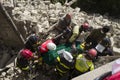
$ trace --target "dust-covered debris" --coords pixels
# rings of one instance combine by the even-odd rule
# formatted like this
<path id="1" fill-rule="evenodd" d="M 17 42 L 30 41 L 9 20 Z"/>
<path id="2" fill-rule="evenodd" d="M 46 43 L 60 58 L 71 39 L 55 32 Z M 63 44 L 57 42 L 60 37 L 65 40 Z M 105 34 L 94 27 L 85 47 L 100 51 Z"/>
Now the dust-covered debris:
<path id="1" fill-rule="evenodd" d="M 57 21 L 68 13 L 72 15 L 72 22 L 78 25 L 79 26 L 86 20 L 88 21 L 91 26 L 93 26 L 93 28 L 98 28 L 104 25 L 110 25 L 112 30 L 111 29 L 111 33 L 108 34 L 108 38 L 109 36 L 112 42 L 114 52 L 120 53 L 120 30 L 119 32 L 120 27 L 120 23 L 117 21 L 112 20 L 108 17 L 105 15 L 101 15 L 96 13 L 92 14 L 87 14 L 86 12 L 82 11 L 81 10 L 81 9 L 77 7 L 74 9 L 71 7 L 67 7 L 63 5 L 60 4 L 62 3 L 57 3 L 53 4 L 49 2 L 51 1 L 45 1 L 47 2 L 40 0 L 34 0 L 24 1 L 24 0 L 21 2 L 19 1 L 18 3 L 16 0 L 16 4 L 13 9 L 12 12 L 13 19 L 17 21 L 18 22 L 22 22 L 26 24 L 28 24 L 25 22 L 29 22 L 32 26 L 33 23 L 34 27 L 32 27 L 33 31 L 34 31 L 41 37 L 42 37 L 41 33 L 46 33 L 48 29 L 54 25 Z M 12 78 L 17 78 L 13 75 L 15 74 L 18 78 L 19 77 L 21 73 L 22 74 L 20 70 L 16 68 L 15 67 L 14 70 L 12 65 L 11 68 L 8 70 L 4 72 L 2 72 L 0 77 L 4 77 L 5 80 L 12 80 Z M 11 53 L 10 52 L 11 51 L 8 47 L 2 46 L 2 48 L 0 48 L 0 57 L 2 57 L 4 53 L 10 53 L 10 54 L 9 58 L 10 57 L 12 57 L 11 55 L 15 55 L 16 51 Z M 106 60 L 105 58 L 101 58 L 99 62 L 96 67 L 98 67 L 112 60 Z M 49 77 L 42 75 L 42 73 L 38 75 L 42 78 L 35 79 L 38 80 L 49 80 Z M 57 32 L 54 31 L 49 34 L 49 36 L 45 39 L 51 38 L 56 35 Z M 21 80 L 22 77 L 21 76 L 19 80 Z M 21 27 L 23 27 L 22 25 Z"/>

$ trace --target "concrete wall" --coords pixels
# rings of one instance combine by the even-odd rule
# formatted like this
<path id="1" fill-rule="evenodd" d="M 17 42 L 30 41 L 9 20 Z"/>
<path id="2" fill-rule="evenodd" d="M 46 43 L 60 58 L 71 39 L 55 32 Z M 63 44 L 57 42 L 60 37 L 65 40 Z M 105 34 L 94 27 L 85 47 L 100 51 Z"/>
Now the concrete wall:
<path id="1" fill-rule="evenodd" d="M 9 21 L 4 14 L 2 9 L 0 6 L 0 39 L 6 44 L 4 45 L 13 46 L 22 46 L 23 45 L 22 42 L 19 37 L 18 34 L 17 35 Z"/>
<path id="2" fill-rule="evenodd" d="M 73 80 L 93 80 L 98 77 L 107 72 L 111 71 L 112 69 L 112 65 L 114 62 L 115 61 L 108 63 L 107 64 L 100 67 L 94 70 L 84 74 L 72 79 Z"/>

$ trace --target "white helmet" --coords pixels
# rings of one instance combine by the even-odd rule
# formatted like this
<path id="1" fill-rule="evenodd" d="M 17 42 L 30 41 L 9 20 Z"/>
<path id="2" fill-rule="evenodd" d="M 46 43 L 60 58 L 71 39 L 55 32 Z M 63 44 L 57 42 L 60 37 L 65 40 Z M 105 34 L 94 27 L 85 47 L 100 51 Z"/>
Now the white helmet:
<path id="1" fill-rule="evenodd" d="M 56 45 L 53 43 L 48 43 L 47 46 L 48 49 L 51 50 L 55 50 L 56 49 Z"/>
<path id="2" fill-rule="evenodd" d="M 67 61 L 72 62 L 73 61 L 73 57 L 70 52 L 66 51 L 64 51 L 63 54 L 64 57 Z"/>

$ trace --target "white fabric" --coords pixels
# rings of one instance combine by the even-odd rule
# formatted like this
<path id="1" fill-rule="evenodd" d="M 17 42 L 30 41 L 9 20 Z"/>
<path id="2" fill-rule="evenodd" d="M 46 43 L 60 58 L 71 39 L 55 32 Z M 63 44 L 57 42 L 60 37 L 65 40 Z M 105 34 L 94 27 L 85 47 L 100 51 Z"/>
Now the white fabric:
<path id="1" fill-rule="evenodd" d="M 48 49 L 51 50 L 55 50 L 56 49 L 56 45 L 53 43 L 48 43 L 47 46 Z"/>
<path id="2" fill-rule="evenodd" d="M 112 66 L 112 74 L 114 74 L 120 71 L 120 58 L 114 62 Z"/>
<path id="3" fill-rule="evenodd" d="M 103 45 L 99 44 L 94 48 L 96 48 L 98 52 L 102 53 L 105 48 Z"/>
<path id="4" fill-rule="evenodd" d="M 62 49 L 56 52 L 59 54 L 59 55 L 63 53 L 65 50 L 66 49 Z"/>
<path id="5" fill-rule="evenodd" d="M 71 55 L 72 54 L 66 51 L 64 51 L 63 54 L 64 57 L 67 61 L 72 62 L 73 58 L 73 56 Z"/>

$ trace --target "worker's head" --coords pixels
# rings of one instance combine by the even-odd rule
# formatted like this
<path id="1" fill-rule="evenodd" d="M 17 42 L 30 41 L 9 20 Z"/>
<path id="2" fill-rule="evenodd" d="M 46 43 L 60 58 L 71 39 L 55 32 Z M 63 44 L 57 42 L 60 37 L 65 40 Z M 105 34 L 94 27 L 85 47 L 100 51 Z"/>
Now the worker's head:
<path id="1" fill-rule="evenodd" d="M 88 29 L 89 28 L 89 24 L 86 20 L 82 25 L 82 26 L 84 29 Z"/>
<path id="2" fill-rule="evenodd" d="M 28 40 L 31 44 L 37 44 L 38 40 L 38 37 L 35 35 L 31 35 L 27 38 Z"/>
<path id="3" fill-rule="evenodd" d="M 80 30 L 84 31 L 84 32 L 88 31 L 92 31 L 93 29 L 93 27 L 89 25 L 89 22 L 88 21 L 84 21 L 84 22 L 81 26 Z"/>
<path id="4" fill-rule="evenodd" d="M 116 60 L 115 60 L 112 66 L 112 74 L 114 74 L 120 72 L 120 58 Z"/>
<path id="5" fill-rule="evenodd" d="M 55 50 L 56 48 L 56 44 L 55 44 L 51 42 L 47 44 L 47 48 L 50 50 Z"/>
<path id="6" fill-rule="evenodd" d="M 108 26 L 103 26 L 102 31 L 104 33 L 106 33 L 110 31 L 110 27 Z"/>
<path id="7" fill-rule="evenodd" d="M 88 51 L 87 55 L 92 59 L 94 59 L 97 55 L 97 51 L 96 50 L 92 48 L 93 49 L 88 50 Z"/>
<path id="8" fill-rule="evenodd" d="M 20 51 L 20 55 L 28 60 L 32 58 L 33 57 L 33 53 L 29 50 L 27 49 L 23 49 Z"/>
<path id="9" fill-rule="evenodd" d="M 73 57 L 71 53 L 67 51 L 65 51 L 63 52 L 63 56 L 68 62 L 72 62 L 73 61 Z"/>
<path id="10" fill-rule="evenodd" d="M 111 42 L 109 38 L 104 38 L 101 42 L 102 45 L 106 47 L 112 44 L 111 43 Z"/>
<path id="11" fill-rule="evenodd" d="M 64 18 L 66 22 L 70 24 L 71 22 L 71 15 L 70 14 L 66 14 L 66 16 Z"/>

